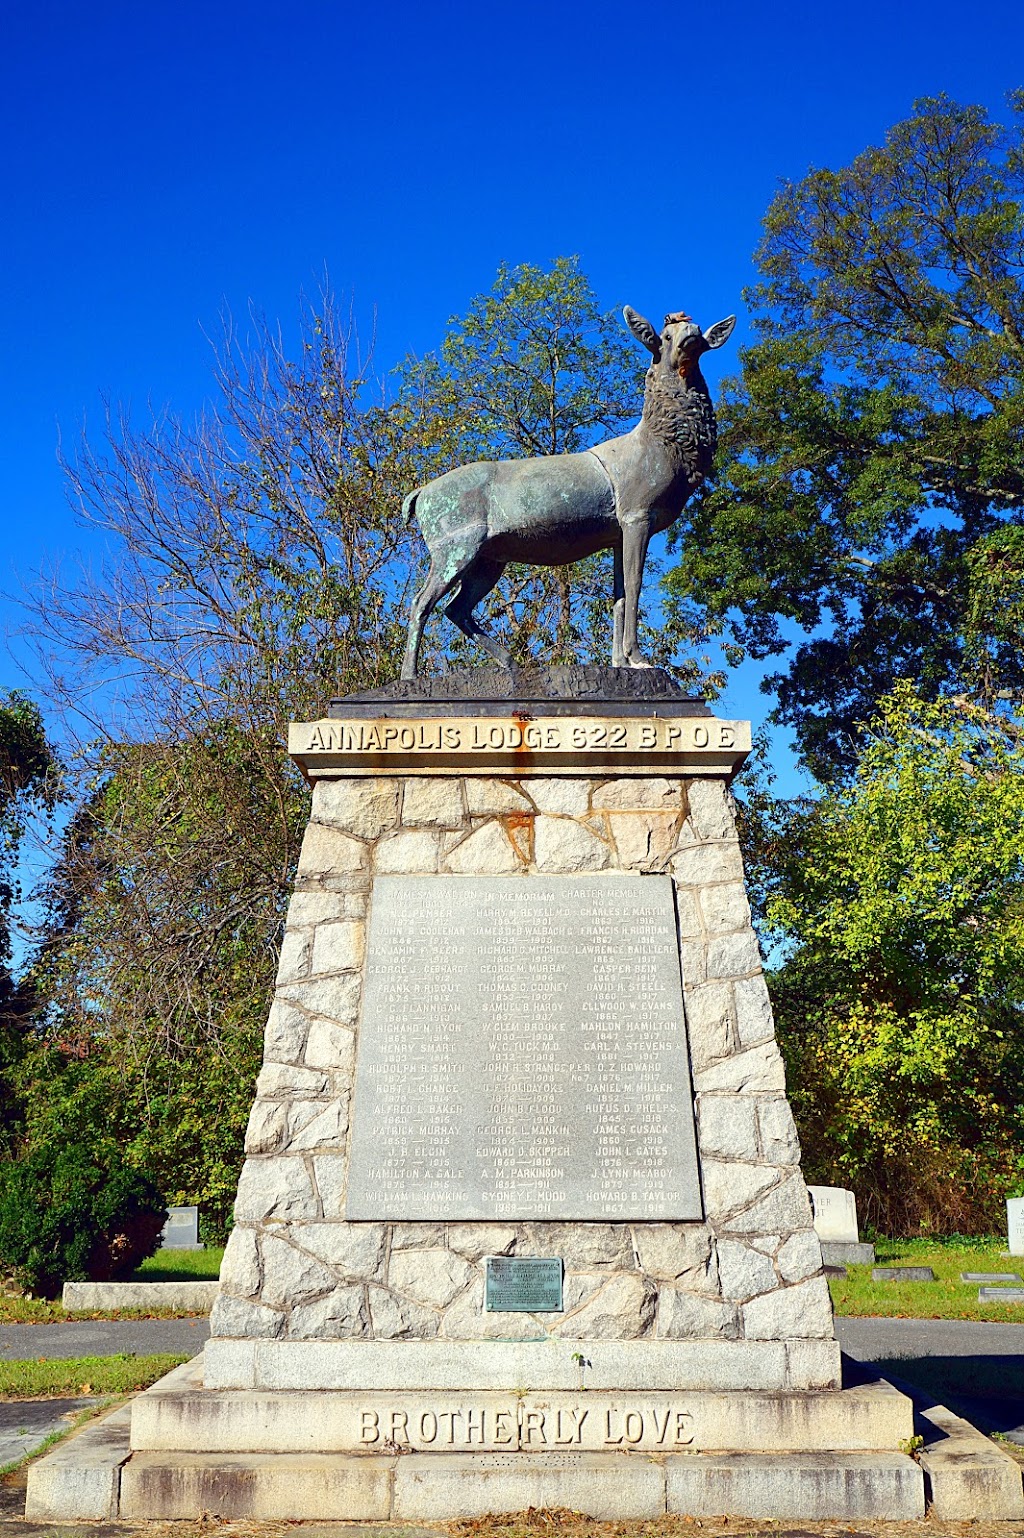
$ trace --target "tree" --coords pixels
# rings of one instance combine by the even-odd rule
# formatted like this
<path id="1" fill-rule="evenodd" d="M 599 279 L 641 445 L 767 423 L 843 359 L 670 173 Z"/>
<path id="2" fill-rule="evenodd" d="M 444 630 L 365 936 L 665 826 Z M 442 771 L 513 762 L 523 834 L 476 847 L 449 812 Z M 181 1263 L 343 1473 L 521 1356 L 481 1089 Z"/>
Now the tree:
<path id="1" fill-rule="evenodd" d="M 58 764 L 46 738 L 39 706 L 16 690 L 0 699 L 0 1154 L 10 1149 L 19 1127 L 21 1107 L 16 1085 L 17 1069 L 25 1054 L 34 1004 L 33 994 L 11 972 L 14 912 L 21 893 L 17 870 L 18 857 L 30 815 L 51 808 L 57 796 L 59 779 Z"/>
<path id="2" fill-rule="evenodd" d="M 670 587 L 684 618 L 706 604 L 712 620 L 726 618 L 733 641 L 754 658 L 784 655 L 794 629 L 806 633 L 787 666 L 763 685 L 779 697 L 772 719 L 793 728 L 804 760 L 822 778 L 851 773 L 858 754 L 857 728 L 900 677 L 911 679 L 925 699 L 961 697 L 1011 720 L 1019 719 L 1024 688 L 1020 623 L 1024 582 L 1024 93 L 1015 94 L 1010 130 L 990 121 L 984 109 L 937 98 L 917 102 L 913 115 L 839 171 L 817 170 L 781 190 L 769 209 L 757 258 L 761 281 L 746 295 L 756 336 L 720 406 L 720 474 L 717 485 L 693 506 Z"/>
<path id="3" fill-rule="evenodd" d="M 1024 744 L 1009 740 L 981 706 L 926 702 L 905 682 L 880 702 L 851 785 L 788 805 L 755 793 L 745 811 L 753 881 L 767 950 L 778 959 L 771 983 L 807 1165 L 817 1178 L 856 1186 L 868 1221 L 888 1234 L 932 1230 L 990 1231 L 1002 1221 L 1002 1198 L 1018 1189 L 1024 1170 Z"/>
<path id="4" fill-rule="evenodd" d="M 330 695 L 385 681 L 403 639 L 405 601 L 414 576 L 414 541 L 394 515 L 405 470 L 390 421 L 372 400 L 373 378 L 329 299 L 307 315 L 296 358 L 289 357 L 280 335 L 258 320 L 246 340 L 228 323 L 216 362 L 219 404 L 193 425 L 165 418 L 138 432 L 125 417 L 108 413 L 104 449 L 85 438 L 66 467 L 71 498 L 114 553 L 97 573 L 52 574 L 36 597 L 33 629 L 51 698 L 63 711 L 80 797 L 47 892 L 49 921 L 32 980 L 47 1002 L 47 1036 L 32 1064 L 30 1136 L 43 1142 L 60 1128 L 115 1133 L 129 1162 L 156 1174 L 169 1198 L 200 1200 L 215 1222 L 229 1210 L 286 900 L 305 816 L 305 786 L 283 750 L 286 721 L 319 714 Z"/>
<path id="5" fill-rule="evenodd" d="M 47 1000 L 49 1029 L 29 1063 L 35 1085 L 28 1114 L 30 1139 L 40 1147 L 70 1135 L 109 1163 L 111 1142 L 121 1162 L 154 1178 L 169 1202 L 199 1202 L 212 1232 L 224 1224 L 234 1198 L 240 1147 L 251 1099 L 304 805 L 275 744 L 225 723 L 216 731 L 190 740 L 105 749 L 93 789 L 65 830 L 60 855 L 42 892 L 47 921 L 32 977 L 36 992 Z"/>

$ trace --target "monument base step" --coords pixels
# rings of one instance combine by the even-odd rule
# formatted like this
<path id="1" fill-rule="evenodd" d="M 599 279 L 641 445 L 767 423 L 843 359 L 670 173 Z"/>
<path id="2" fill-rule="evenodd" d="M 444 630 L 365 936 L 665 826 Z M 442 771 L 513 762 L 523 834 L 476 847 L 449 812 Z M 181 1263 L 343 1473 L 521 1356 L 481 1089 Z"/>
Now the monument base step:
<path id="1" fill-rule="evenodd" d="M 643 1340 L 585 1339 L 504 1340 L 500 1339 L 257 1340 L 214 1337 L 204 1349 L 204 1382 L 214 1389 L 308 1390 L 362 1390 L 367 1383 L 405 1391 L 547 1391 L 614 1390 L 797 1392 L 839 1389 L 842 1379 L 839 1344 L 833 1339 L 791 1338 L 770 1340 L 701 1338 Z"/>
<path id="2" fill-rule="evenodd" d="M 824 1266 L 873 1265 L 875 1261 L 875 1249 L 872 1243 L 821 1240 L 822 1257 Z"/>
<path id="3" fill-rule="evenodd" d="M 290 1402 L 293 1427 L 307 1427 L 316 1403 L 322 1405 L 321 1433 L 337 1436 L 348 1396 L 314 1391 L 277 1396 L 203 1391 L 200 1359 L 170 1374 L 124 1409 L 91 1423 L 29 1468 L 25 1517 L 38 1521 L 195 1519 L 204 1513 L 225 1519 L 390 1521 L 441 1520 L 541 1507 L 568 1507 L 601 1519 L 649 1517 L 665 1513 L 791 1520 L 913 1519 L 924 1515 L 926 1496 L 938 1516 L 1019 1520 L 1024 1511 L 1020 1469 L 995 1444 L 948 1411 L 915 1398 L 924 1445 L 920 1464 L 888 1444 L 879 1450 L 838 1449 L 683 1451 L 608 1450 L 400 1451 L 393 1442 L 368 1451 L 259 1450 L 233 1451 L 164 1447 L 132 1450 L 131 1442 L 174 1427 L 173 1401 L 198 1433 L 210 1438 L 218 1415 L 252 1431 L 256 1400 Z M 890 1385 L 876 1382 L 833 1393 L 752 1397 L 776 1402 L 775 1435 L 790 1412 L 795 1436 L 870 1427 L 880 1436 L 903 1430 L 909 1398 Z M 709 1394 L 693 1426 L 722 1424 L 712 1401 L 730 1401 L 734 1413 L 749 1395 Z M 621 1410 L 644 1403 L 655 1427 L 666 1424 L 663 1411 L 653 1420 L 658 1394 L 615 1395 Z M 273 1434 L 287 1437 L 287 1402 L 276 1411 Z"/>
<path id="4" fill-rule="evenodd" d="M 446 1520 L 536 1508 L 567 1507 L 597 1519 L 649 1518 L 668 1513 L 810 1520 L 923 1517 L 926 1508 L 921 1467 L 901 1453 L 672 1454 L 659 1457 L 605 1453 L 409 1454 L 235 1454 L 149 1452 L 133 1454 L 121 1470 L 119 1516 L 123 1519 L 195 1519 L 201 1512 L 222 1519 Z"/>
<path id="5" fill-rule="evenodd" d="M 134 1400 L 130 1447 L 138 1452 L 279 1453 L 371 1453 L 400 1448 L 405 1453 L 631 1452 L 646 1453 L 836 1451 L 894 1450 L 914 1434 L 913 1408 L 909 1397 L 883 1381 L 812 1393 L 622 1390 L 544 1391 L 358 1390 L 227 1390 L 204 1387 L 201 1356 L 169 1374 Z"/>

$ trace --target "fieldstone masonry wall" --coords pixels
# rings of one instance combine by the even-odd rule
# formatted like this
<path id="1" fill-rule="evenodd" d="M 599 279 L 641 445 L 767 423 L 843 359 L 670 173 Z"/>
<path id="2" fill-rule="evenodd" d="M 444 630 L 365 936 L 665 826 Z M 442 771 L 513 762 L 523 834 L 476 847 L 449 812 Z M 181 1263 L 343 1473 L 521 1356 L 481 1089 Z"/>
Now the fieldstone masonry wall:
<path id="1" fill-rule="evenodd" d="M 720 779 L 366 778 L 318 781 L 289 912 L 230 1239 L 212 1322 L 213 1337 L 278 1340 L 637 1340 L 833 1340 L 832 1311 L 799 1160 L 799 1148 L 746 896 L 731 797 Z M 669 872 L 674 880 L 706 1217 L 704 1223 L 349 1223 L 344 1220 L 348 1125 L 359 1020 L 366 923 L 374 874 L 519 874 Z M 539 1315 L 483 1313 L 483 1258 L 486 1254 L 564 1257 L 565 1312 Z"/>

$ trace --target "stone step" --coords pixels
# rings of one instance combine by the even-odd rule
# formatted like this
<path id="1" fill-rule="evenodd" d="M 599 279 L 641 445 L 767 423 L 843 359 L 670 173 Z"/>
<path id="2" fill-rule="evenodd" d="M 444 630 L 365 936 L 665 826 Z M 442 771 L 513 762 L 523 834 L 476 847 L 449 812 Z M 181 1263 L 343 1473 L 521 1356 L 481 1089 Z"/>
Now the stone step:
<path id="1" fill-rule="evenodd" d="M 420 1340 L 256 1339 L 213 1338 L 204 1347 L 204 1382 L 211 1388 L 291 1390 L 361 1390 L 366 1383 L 410 1390 L 510 1390 L 558 1391 L 647 1389 L 772 1392 L 835 1389 L 841 1384 L 840 1351 L 835 1340 L 792 1338 L 773 1340 L 674 1339 L 634 1340 L 604 1339 L 489 1340 L 432 1338 Z"/>
<path id="2" fill-rule="evenodd" d="M 693 1458 L 677 1457 L 666 1459 L 666 1511 L 696 1516 L 739 1515 L 749 1518 L 814 1520 L 886 1518 L 892 1520 L 924 1517 L 924 1483 L 921 1468 L 909 1457 L 897 1452 L 802 1452 L 775 1456 L 757 1453 L 708 1454 Z"/>
<path id="3" fill-rule="evenodd" d="M 925 1507 L 922 1470 L 900 1453 L 673 1454 L 656 1459 L 639 1454 L 597 1453 L 415 1454 L 392 1456 L 291 1453 L 236 1455 L 152 1452 L 134 1454 L 121 1470 L 120 1518 L 193 1519 L 201 1512 L 224 1519 L 275 1520 L 449 1520 L 529 1508 L 566 1507 L 602 1520 L 653 1517 L 666 1513 L 806 1520 L 922 1518 Z"/>
<path id="4" fill-rule="evenodd" d="M 927 1493 L 934 1516 L 939 1519 L 969 1521 L 1024 1519 L 1024 1488 L 1021 1465 L 999 1446 L 969 1423 L 944 1407 L 919 1402 L 919 1423 L 924 1442 L 920 1457 L 925 1476 Z"/>
<path id="5" fill-rule="evenodd" d="M 117 1516 L 119 1492 L 119 1471 L 130 1455 L 129 1443 L 131 1408 L 129 1403 L 87 1424 L 80 1430 L 60 1443 L 46 1456 L 31 1463 L 28 1467 L 25 1518 L 38 1521 L 101 1520 Z"/>
<path id="6" fill-rule="evenodd" d="M 77 1311 L 170 1309 L 201 1314 L 210 1314 L 219 1290 L 219 1282 L 213 1280 L 152 1282 L 137 1281 L 121 1282 L 66 1282 L 63 1287 L 62 1305 L 65 1310 Z"/>
<path id="7" fill-rule="evenodd" d="M 135 1452 L 121 1469 L 119 1515 L 120 1519 L 196 1519 L 203 1516 L 257 1520 L 378 1520 L 390 1517 L 396 1458 L 300 1453 L 226 1454 L 172 1452 Z"/>
<path id="8" fill-rule="evenodd" d="M 199 1358 L 171 1373 L 132 1404 L 86 1426 L 29 1468 L 26 1518 L 54 1522 L 138 1518 L 195 1519 L 202 1513 L 232 1518 L 424 1521 L 544 1506 L 567 1506 L 604 1519 L 653 1516 L 667 1511 L 699 1516 L 824 1520 L 920 1517 L 927 1494 L 937 1516 L 953 1518 L 1019 1519 L 1024 1512 L 1020 1470 L 998 1447 L 948 1411 L 915 1395 L 924 1445 L 920 1465 L 895 1450 L 709 1451 L 645 1451 L 638 1444 L 609 1451 L 400 1452 L 395 1446 L 362 1452 L 287 1451 L 137 1450 L 129 1449 L 129 1415 L 157 1425 L 176 1397 L 189 1415 L 201 1393 Z M 833 1414 L 838 1400 L 853 1424 L 849 1406 L 871 1404 L 877 1433 L 902 1431 L 909 1397 L 882 1383 L 857 1385 L 841 1394 L 761 1396 L 779 1406 L 802 1397 L 810 1415 Z M 230 1419 L 232 1397 L 250 1414 L 258 1395 L 213 1395 Z M 335 1394 L 263 1397 L 329 1405 Z M 730 1401 L 734 1415 L 743 1396 L 709 1394 L 708 1401 Z M 617 1398 L 650 1405 L 663 1396 L 637 1394 Z M 198 1429 L 209 1437 L 213 1426 L 205 1419 Z"/>
<path id="9" fill-rule="evenodd" d="M 853 1264 L 875 1265 L 875 1249 L 872 1243 L 826 1240 L 822 1239 L 821 1245 L 823 1264 L 827 1266 L 845 1266 Z"/>
<path id="10" fill-rule="evenodd" d="M 211 1453 L 306 1452 L 377 1452 L 399 1448 L 420 1452 L 491 1452 L 561 1450 L 665 1452 L 694 1451 L 894 1450 L 914 1433 L 911 1401 L 885 1382 L 818 1394 L 678 1392 L 476 1393 L 301 1390 L 286 1392 L 203 1389 L 198 1366 L 189 1362 L 138 1397 L 133 1406 L 131 1445 L 136 1451 L 186 1451 L 199 1448 Z"/>

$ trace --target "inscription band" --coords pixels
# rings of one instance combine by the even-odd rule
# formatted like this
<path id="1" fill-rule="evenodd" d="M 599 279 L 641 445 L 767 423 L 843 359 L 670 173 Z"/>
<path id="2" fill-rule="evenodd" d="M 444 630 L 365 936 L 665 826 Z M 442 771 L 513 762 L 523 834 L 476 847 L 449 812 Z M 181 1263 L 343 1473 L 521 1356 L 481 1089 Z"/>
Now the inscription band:
<path id="1" fill-rule="evenodd" d="M 750 723 L 709 717 L 531 717 L 511 714 L 505 718 L 444 718 L 324 719 L 311 723 L 293 723 L 289 730 L 289 753 L 312 778 L 375 773 L 486 774 L 509 773 L 515 776 L 607 772 L 648 775 L 662 771 L 695 769 L 704 774 L 733 775 L 750 750 Z"/>

